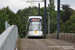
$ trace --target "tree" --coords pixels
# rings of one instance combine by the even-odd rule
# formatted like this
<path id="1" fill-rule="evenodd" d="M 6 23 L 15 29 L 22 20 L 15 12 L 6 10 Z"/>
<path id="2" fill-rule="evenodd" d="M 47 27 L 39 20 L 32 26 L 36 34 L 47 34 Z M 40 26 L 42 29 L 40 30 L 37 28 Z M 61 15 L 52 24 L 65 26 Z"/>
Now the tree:
<path id="1" fill-rule="evenodd" d="M 49 0 L 49 2 L 48 6 L 51 12 L 52 9 L 54 11 L 55 10 L 54 1 L 55 0 Z"/>
<path id="2" fill-rule="evenodd" d="M 70 28 L 70 32 L 75 33 L 75 12 L 74 10 L 73 15 L 71 15 L 70 20 L 71 24 Z"/>
<path id="3" fill-rule="evenodd" d="M 0 28 L 0 35 L 5 29 L 5 21 L 8 21 L 8 14 L 7 16 L 6 12 L 4 12 L 0 14 L 0 26 L 1 30 Z"/>
<path id="4" fill-rule="evenodd" d="M 50 29 L 51 33 L 56 33 L 57 27 L 57 12 L 54 12 L 54 11 L 50 14 L 53 16 L 50 16 Z"/>
<path id="5" fill-rule="evenodd" d="M 63 24 L 61 26 L 61 31 L 67 33 L 75 33 L 75 12 L 74 10 L 73 15 L 71 15 L 70 20 L 68 20 Z"/>
<path id="6" fill-rule="evenodd" d="M 22 28 L 20 17 L 10 10 L 8 6 L 5 8 L 0 9 L 0 29 L 1 27 L 0 31 L 0 35 L 5 29 L 5 21 L 9 21 L 7 22 L 11 25 L 17 25 L 19 32 L 20 35 L 21 33 L 21 26 Z"/>
<path id="7" fill-rule="evenodd" d="M 67 5 L 62 5 L 62 9 L 64 10 L 62 14 L 61 15 L 61 19 L 62 19 L 64 23 L 68 20 L 70 20 L 70 16 L 72 15 L 71 7 L 70 9 L 69 5 L 65 4 Z"/>
<path id="8" fill-rule="evenodd" d="M 51 13 L 50 14 L 50 32 L 53 33 L 55 32 L 56 34 L 57 30 L 57 12 L 55 10 L 54 0 L 49 0 L 48 9 L 47 7 L 47 12 Z"/>

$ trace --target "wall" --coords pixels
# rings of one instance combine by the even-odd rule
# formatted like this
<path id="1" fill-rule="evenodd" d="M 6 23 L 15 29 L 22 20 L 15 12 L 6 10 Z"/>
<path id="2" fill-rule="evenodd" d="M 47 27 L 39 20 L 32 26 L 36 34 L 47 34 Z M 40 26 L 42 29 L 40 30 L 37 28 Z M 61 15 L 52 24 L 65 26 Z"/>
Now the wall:
<path id="1" fill-rule="evenodd" d="M 59 33 L 59 39 L 62 40 L 71 41 L 75 42 L 75 34 L 73 33 Z M 46 38 L 56 39 L 57 37 L 57 33 L 52 33 L 54 34 L 50 34 L 46 35 Z"/>
<path id="2" fill-rule="evenodd" d="M 0 36 L 0 50 L 14 50 L 16 46 L 16 44 L 18 37 L 18 29 L 16 25 L 13 25 L 11 26 L 4 31 Z"/>

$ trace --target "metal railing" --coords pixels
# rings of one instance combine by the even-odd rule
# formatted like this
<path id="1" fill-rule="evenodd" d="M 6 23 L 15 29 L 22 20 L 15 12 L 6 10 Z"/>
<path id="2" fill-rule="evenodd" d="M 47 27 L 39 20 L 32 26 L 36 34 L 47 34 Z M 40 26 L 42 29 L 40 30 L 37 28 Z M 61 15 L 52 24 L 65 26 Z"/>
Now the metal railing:
<path id="1" fill-rule="evenodd" d="M 18 39 L 18 29 L 16 25 L 13 25 L 11 26 L 4 31 L 0 36 L 0 50 L 14 50 L 16 46 L 16 43 Z"/>

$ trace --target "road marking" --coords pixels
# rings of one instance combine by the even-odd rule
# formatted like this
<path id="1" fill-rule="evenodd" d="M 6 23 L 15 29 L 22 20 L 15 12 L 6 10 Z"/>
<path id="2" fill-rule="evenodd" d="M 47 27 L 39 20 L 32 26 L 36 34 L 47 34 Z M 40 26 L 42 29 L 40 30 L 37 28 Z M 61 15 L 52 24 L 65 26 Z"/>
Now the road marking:
<path id="1" fill-rule="evenodd" d="M 52 48 L 54 50 L 56 49 L 52 47 L 47 47 L 51 49 Z"/>

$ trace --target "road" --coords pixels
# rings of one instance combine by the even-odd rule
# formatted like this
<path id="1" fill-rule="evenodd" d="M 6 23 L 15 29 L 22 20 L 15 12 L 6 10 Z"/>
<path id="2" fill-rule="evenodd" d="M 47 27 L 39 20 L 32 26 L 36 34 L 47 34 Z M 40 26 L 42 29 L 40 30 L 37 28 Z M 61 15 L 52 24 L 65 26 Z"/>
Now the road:
<path id="1" fill-rule="evenodd" d="M 75 49 L 75 43 L 73 42 L 69 42 L 61 40 L 53 39 L 20 39 L 20 49 L 18 50 L 75 50 L 74 47 Z"/>

